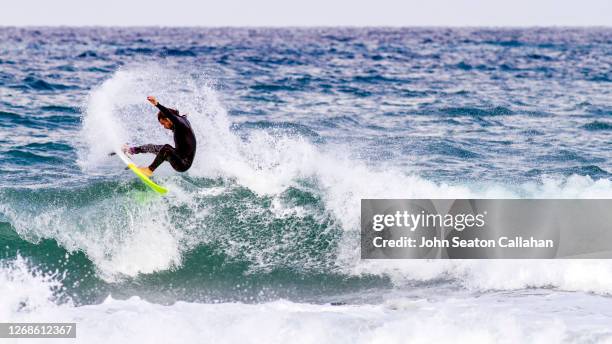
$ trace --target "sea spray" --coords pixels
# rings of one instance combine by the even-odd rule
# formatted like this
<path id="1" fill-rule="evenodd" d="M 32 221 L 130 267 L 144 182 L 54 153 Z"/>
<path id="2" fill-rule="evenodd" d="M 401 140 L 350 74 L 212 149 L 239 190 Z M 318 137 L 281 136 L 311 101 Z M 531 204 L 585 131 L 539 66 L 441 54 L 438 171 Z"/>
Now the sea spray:
<path id="1" fill-rule="evenodd" d="M 7 28 L 1 29 L 0 117 L 4 133 L 0 141 L 0 262 L 9 264 L 0 268 L 0 307 L 9 321 L 77 321 L 79 342 L 197 342 L 203 337 L 215 342 L 326 342 L 343 340 L 352 343 L 423 341 L 516 342 L 609 341 L 611 267 L 608 261 L 368 261 L 359 259 L 359 198 L 368 197 L 611 198 L 609 131 L 590 128 L 610 113 L 608 83 L 599 75 L 609 67 L 609 29 L 559 28 L 517 29 L 321 28 L 309 29 L 147 28 Z M 147 191 L 116 159 L 105 155 L 116 144 L 172 143 L 172 137 L 156 123 L 155 110 L 144 100 L 148 94 L 188 115 L 198 135 L 198 155 L 190 172 L 178 174 L 163 164 L 154 176 L 173 190 L 167 196 L 142 203 L 132 193 Z M 55 284 L 74 304 L 53 298 Z M 27 307 L 19 310 L 24 290 L 33 296 Z M 152 155 L 136 156 L 138 164 L 150 164 Z M 24 268 L 12 263 L 19 256 L 28 258 Z M 36 270 L 56 276 L 44 281 Z"/>
<path id="2" fill-rule="evenodd" d="M 70 250 L 83 250 L 94 262 L 101 276 L 109 282 L 124 275 L 130 277 L 181 268 L 186 253 L 204 245 L 209 246 L 229 257 L 247 262 L 254 273 L 287 268 L 303 273 L 318 270 L 357 276 L 387 276 L 398 285 L 410 280 L 433 279 L 449 276 L 466 286 L 487 289 L 490 283 L 470 273 L 473 262 L 420 262 L 378 263 L 359 260 L 358 244 L 359 199 L 382 197 L 552 197 L 605 197 L 612 194 L 610 180 L 594 180 L 588 177 L 574 176 L 564 180 L 549 178 L 540 183 L 529 183 L 512 187 L 496 184 L 454 184 L 436 183 L 386 163 L 374 165 L 350 158 L 343 147 L 319 145 L 302 136 L 273 133 L 265 130 L 253 130 L 245 136 L 232 130 L 232 123 L 216 92 L 204 76 L 184 75 L 175 70 L 164 70 L 155 66 L 147 68 L 124 68 L 92 92 L 84 117 L 82 135 L 87 144 L 82 146 L 81 156 L 91 157 L 80 161 L 97 170 L 117 169 L 95 155 L 106 152 L 89 150 L 104 140 L 105 132 L 89 130 L 109 116 L 115 120 L 111 131 L 117 129 L 115 136 L 137 143 L 162 142 L 169 139 L 155 121 L 154 111 L 143 99 L 148 94 L 156 95 L 167 104 L 187 113 L 196 131 L 200 145 L 194 166 L 187 174 L 162 177 L 173 189 L 172 193 L 147 205 L 135 204 L 126 190 L 139 184 L 121 182 L 93 199 L 77 201 L 95 189 L 83 189 L 73 197 L 62 196 L 53 204 L 39 204 L 38 214 L 19 211 L 5 204 L 12 223 L 23 236 L 53 237 Z M 559 262 L 548 262 L 554 271 L 565 271 Z M 527 265 L 516 261 L 515 265 L 531 271 Z M 555 278 L 555 285 L 565 284 Z M 533 283 L 526 280 L 523 287 Z M 218 190 L 210 195 L 207 190 Z"/>

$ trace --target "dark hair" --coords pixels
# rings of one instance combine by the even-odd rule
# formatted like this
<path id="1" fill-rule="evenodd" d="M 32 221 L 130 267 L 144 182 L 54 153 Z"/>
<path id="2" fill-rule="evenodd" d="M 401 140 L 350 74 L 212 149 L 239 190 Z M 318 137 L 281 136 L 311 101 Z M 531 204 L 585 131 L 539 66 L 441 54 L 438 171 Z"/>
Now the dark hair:
<path id="1" fill-rule="evenodd" d="M 167 119 L 167 118 L 163 112 L 161 111 L 160 111 L 157 113 L 158 121 L 162 119 L 162 118 Z M 179 115 L 179 111 L 175 109 L 169 108 L 168 111 L 175 115 Z"/>

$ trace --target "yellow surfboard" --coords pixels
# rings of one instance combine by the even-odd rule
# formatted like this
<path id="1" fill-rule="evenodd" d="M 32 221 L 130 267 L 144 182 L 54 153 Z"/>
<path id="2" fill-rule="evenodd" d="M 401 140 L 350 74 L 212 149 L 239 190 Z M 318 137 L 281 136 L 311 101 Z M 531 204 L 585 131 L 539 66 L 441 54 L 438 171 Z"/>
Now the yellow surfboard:
<path id="1" fill-rule="evenodd" d="M 158 193 L 162 195 L 166 194 L 168 191 L 168 189 L 162 186 L 155 183 L 148 177 L 141 172 L 128 156 L 119 149 L 114 151 L 120 158 L 135 175 L 139 177 L 142 182 Z"/>

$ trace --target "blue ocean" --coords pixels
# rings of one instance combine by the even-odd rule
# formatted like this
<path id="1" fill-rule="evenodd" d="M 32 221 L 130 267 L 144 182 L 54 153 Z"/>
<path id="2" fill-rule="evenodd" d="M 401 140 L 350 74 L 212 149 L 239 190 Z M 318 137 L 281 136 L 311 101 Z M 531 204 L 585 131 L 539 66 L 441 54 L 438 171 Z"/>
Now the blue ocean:
<path id="1" fill-rule="evenodd" d="M 612 262 L 603 260 L 360 260 L 360 199 L 365 198 L 612 198 L 612 29 L 529 28 L 525 29 L 375 28 L 4 28 L 0 29 L 0 322 L 76 321 L 78 343 L 403 343 L 408 342 L 595 343 L 612 341 Z M 153 179 L 171 190 L 163 198 L 147 188 L 110 152 L 124 144 L 173 143 L 171 134 L 157 124 L 156 110 L 145 99 L 149 95 L 187 115 L 198 139 L 197 155 L 190 171 L 178 174 L 164 163 Z M 146 167 L 154 156 L 141 154 L 134 159 Z"/>

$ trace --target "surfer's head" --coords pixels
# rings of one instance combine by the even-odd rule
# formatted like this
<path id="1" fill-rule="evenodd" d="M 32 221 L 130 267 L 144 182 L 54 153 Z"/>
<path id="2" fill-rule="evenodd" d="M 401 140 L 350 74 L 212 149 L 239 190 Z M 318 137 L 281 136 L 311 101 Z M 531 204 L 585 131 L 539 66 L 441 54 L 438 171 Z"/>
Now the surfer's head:
<path id="1" fill-rule="evenodd" d="M 158 120 L 163 127 L 170 130 L 173 129 L 173 125 L 170 119 L 165 116 L 163 112 L 159 111 L 157 115 L 158 119 Z M 171 113 L 175 115 L 179 115 L 179 114 L 178 110 L 172 109 L 168 109 Z"/>

